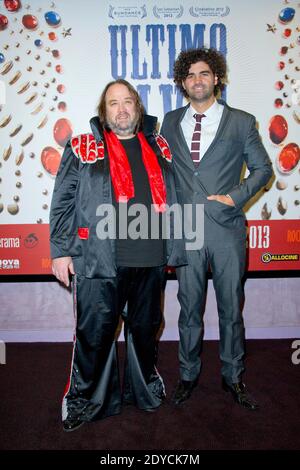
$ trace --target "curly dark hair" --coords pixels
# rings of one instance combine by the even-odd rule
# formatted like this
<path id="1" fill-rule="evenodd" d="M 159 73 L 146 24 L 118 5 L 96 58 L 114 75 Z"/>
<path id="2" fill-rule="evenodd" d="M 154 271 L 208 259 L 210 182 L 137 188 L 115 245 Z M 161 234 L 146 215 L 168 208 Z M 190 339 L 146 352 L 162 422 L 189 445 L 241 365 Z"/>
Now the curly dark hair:
<path id="1" fill-rule="evenodd" d="M 174 81 L 176 85 L 185 97 L 188 98 L 188 94 L 181 84 L 187 78 L 191 65 L 201 61 L 205 62 L 209 66 L 213 73 L 218 77 L 218 81 L 214 89 L 214 95 L 217 95 L 219 91 L 222 91 L 225 85 L 227 69 L 226 61 L 223 55 L 215 49 L 211 48 L 202 47 L 195 49 L 189 49 L 180 53 L 174 64 Z"/>
<path id="2" fill-rule="evenodd" d="M 141 128 L 144 112 L 145 112 L 143 104 L 141 99 L 138 93 L 132 85 L 127 81 L 123 79 L 117 79 L 117 80 L 109 82 L 105 87 L 101 95 L 97 108 L 99 120 L 103 127 L 107 127 L 106 110 L 106 101 L 105 103 L 106 95 L 108 90 L 112 85 L 119 84 L 126 86 L 129 92 L 133 97 L 135 101 L 138 117 L 137 129 Z"/>

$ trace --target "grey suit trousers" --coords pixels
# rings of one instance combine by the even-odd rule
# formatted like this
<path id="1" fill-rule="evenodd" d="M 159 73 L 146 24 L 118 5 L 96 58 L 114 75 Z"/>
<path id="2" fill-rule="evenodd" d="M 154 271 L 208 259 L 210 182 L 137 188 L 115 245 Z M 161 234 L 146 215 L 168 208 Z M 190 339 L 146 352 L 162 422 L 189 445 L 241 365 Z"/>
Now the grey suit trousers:
<path id="1" fill-rule="evenodd" d="M 216 295 L 219 319 L 220 341 L 219 349 L 222 366 L 221 374 L 229 382 L 238 382 L 244 369 L 243 359 L 244 351 L 244 327 L 241 309 L 244 298 L 242 282 L 245 266 L 245 257 L 246 253 L 245 238 L 219 243 L 207 241 L 201 250 L 187 252 L 188 258 L 188 265 L 176 269 L 179 286 L 178 298 L 181 308 L 179 319 L 179 330 L 180 338 L 179 351 L 180 375 L 182 380 L 195 380 L 201 372 L 201 361 L 200 356 L 204 331 L 203 318 L 206 295 L 207 277 L 207 269 L 210 264 L 213 278 L 213 283 Z"/>

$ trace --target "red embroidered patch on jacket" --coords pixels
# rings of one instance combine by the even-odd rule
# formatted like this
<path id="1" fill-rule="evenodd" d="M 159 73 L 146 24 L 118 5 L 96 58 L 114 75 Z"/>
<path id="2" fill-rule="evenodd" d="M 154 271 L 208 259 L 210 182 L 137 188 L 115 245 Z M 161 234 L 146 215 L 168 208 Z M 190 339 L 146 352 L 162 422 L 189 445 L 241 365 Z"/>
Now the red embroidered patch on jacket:
<path id="1" fill-rule="evenodd" d="M 87 227 L 79 227 L 78 230 L 78 236 L 80 239 L 87 240 L 89 237 L 89 228 Z"/>
<path id="2" fill-rule="evenodd" d="M 173 161 L 172 160 L 172 156 L 170 148 L 168 143 L 165 138 L 161 135 L 160 134 L 156 134 L 155 136 L 156 142 L 158 146 L 159 147 L 163 157 L 169 162 Z"/>
<path id="3" fill-rule="evenodd" d="M 77 157 L 81 159 L 82 163 L 94 163 L 98 160 L 104 160 L 104 145 L 103 141 L 97 142 L 93 134 L 82 134 L 72 138 L 71 141 L 71 146 L 74 153 Z"/>

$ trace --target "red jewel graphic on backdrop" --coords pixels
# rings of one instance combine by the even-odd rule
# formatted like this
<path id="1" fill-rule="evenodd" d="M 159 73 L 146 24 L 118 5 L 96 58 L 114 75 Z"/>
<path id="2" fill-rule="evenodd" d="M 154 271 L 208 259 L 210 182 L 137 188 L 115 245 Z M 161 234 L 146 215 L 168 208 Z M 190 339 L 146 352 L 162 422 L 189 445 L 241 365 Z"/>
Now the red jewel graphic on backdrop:
<path id="1" fill-rule="evenodd" d="M 70 139 L 73 133 L 73 130 L 71 122 L 68 119 L 64 118 L 60 118 L 62 119 L 57 120 L 54 126 L 53 134 L 54 136 L 55 141 L 62 147 L 64 147 L 69 139 Z"/>
<path id="2" fill-rule="evenodd" d="M 269 135 L 272 142 L 276 144 L 280 144 L 286 137 L 288 132 L 288 124 L 284 117 L 280 115 L 276 115 L 271 118 L 269 126 Z"/>
<path id="3" fill-rule="evenodd" d="M 47 172 L 53 176 L 55 176 L 57 173 L 61 159 L 61 155 L 60 154 L 55 148 L 48 146 L 43 149 L 43 150 L 41 154 L 41 161 L 43 166 Z"/>
<path id="4" fill-rule="evenodd" d="M 38 21 L 36 17 L 33 15 L 24 15 L 22 19 L 22 23 L 24 27 L 30 30 L 32 30 L 36 29 L 38 25 Z"/>
<path id="5" fill-rule="evenodd" d="M 292 30 L 288 28 L 284 30 L 283 35 L 283 36 L 287 38 L 290 37 Z"/>
<path id="6" fill-rule="evenodd" d="M 55 41 L 57 40 L 57 36 L 55 32 L 50 32 L 48 35 L 48 36 L 51 41 Z"/>
<path id="7" fill-rule="evenodd" d="M 285 173 L 290 173 L 295 169 L 299 162 L 300 156 L 300 151 L 299 146 L 295 143 L 290 143 L 285 146 L 284 146 L 276 160 L 277 166 L 280 172 Z"/>
<path id="8" fill-rule="evenodd" d="M 57 91 L 62 94 L 63 93 L 65 92 L 65 86 L 63 84 L 59 84 L 57 87 Z"/>
<path id="9" fill-rule="evenodd" d="M 62 101 L 58 103 L 58 109 L 63 112 L 66 111 L 67 106 L 65 102 Z"/>
<path id="10" fill-rule="evenodd" d="M 280 90 L 284 87 L 284 83 L 281 81 L 277 81 L 275 84 L 275 88 L 278 90 Z"/>
<path id="11" fill-rule="evenodd" d="M 16 72 L 16 76 L 24 75 L 25 71 L 32 72 L 33 75 L 27 84 L 21 85 L 20 90 L 15 88 L 15 93 L 20 93 L 27 90 L 29 86 L 42 87 L 43 83 L 48 85 L 52 82 L 57 95 L 52 100 L 57 100 L 55 105 L 47 102 L 43 99 L 38 102 L 32 110 L 27 107 L 28 114 L 37 115 L 44 106 L 57 115 L 51 123 L 47 114 L 35 123 L 28 120 L 27 125 L 34 131 L 35 126 L 39 129 L 48 126 L 53 133 L 48 142 L 41 146 L 41 141 L 37 142 L 33 152 L 29 153 L 29 157 L 34 159 L 35 155 L 39 156 L 38 161 L 30 161 L 33 173 L 36 165 L 41 166 L 35 174 L 40 179 L 44 173 L 46 177 L 44 188 L 36 187 L 36 191 L 42 190 L 44 196 L 51 194 L 47 185 L 50 176 L 55 177 L 60 164 L 62 152 L 60 146 L 64 146 L 68 140 L 72 137 L 73 131 L 71 122 L 67 119 L 58 119 L 66 115 L 67 103 L 61 100 L 65 91 L 62 75 L 64 71 L 62 62 L 63 58 L 59 59 L 61 52 L 60 45 L 62 36 L 66 37 L 65 33 L 60 33 L 52 28 L 62 26 L 62 19 L 58 13 L 46 10 L 43 19 L 43 2 L 39 2 L 40 8 L 34 7 L 33 2 L 25 2 L 21 0 L 0 0 L 0 37 L 5 36 L 7 32 L 15 38 L 15 47 L 18 48 L 21 44 L 21 38 L 16 36 L 23 33 L 23 39 L 30 40 L 26 46 L 24 42 L 23 58 L 29 60 L 19 64 L 20 70 Z M 9 51 L 4 53 L 10 46 L 3 43 L 0 47 L 0 64 L 7 63 L 3 70 L 7 72 L 12 68 L 14 59 L 17 63 L 20 59 L 19 54 L 9 56 Z M 36 97 L 41 94 L 42 98 L 46 97 L 46 92 L 41 92 L 36 88 L 30 99 L 24 99 L 25 104 L 33 102 Z M 40 60 L 40 69 L 34 69 L 33 64 L 28 61 L 31 59 Z M 18 205 L 7 205 L 7 211 L 13 214 L 12 210 L 19 211 Z M 39 209 L 48 210 L 49 201 L 44 200 Z M 16 165 L 20 165 L 24 156 L 23 151 L 16 159 Z M 13 197 L 13 202 L 19 202 L 20 196 L 17 192 Z M 10 84 L 16 83 L 12 76 L 6 76 Z M 33 138 L 33 132 L 24 141 L 24 145 Z M 22 187 L 23 182 L 17 181 L 16 186 L 18 190 Z M 43 222 L 39 213 L 36 220 L 38 224 Z M 43 22 L 46 27 L 44 31 L 39 30 Z M 18 169 L 15 173 L 21 179 L 21 173 Z M 13 135 L 17 122 L 11 130 L 11 135 Z M 42 82 L 39 81 L 39 74 L 43 75 Z M 65 32 L 70 35 L 71 28 Z M 48 3 L 54 7 L 52 0 Z M 10 170 L 14 172 L 14 164 Z M 36 54 L 31 48 L 35 48 Z M 50 71 L 46 67 L 51 67 Z"/>
<path id="12" fill-rule="evenodd" d="M 4 15 L 0 14 L 0 31 L 2 31 L 6 29 L 8 25 L 8 18 Z"/>
<path id="13" fill-rule="evenodd" d="M 285 65 L 285 62 L 281 61 L 278 63 L 278 67 L 280 71 L 281 70 L 284 69 Z"/>
<path id="14" fill-rule="evenodd" d="M 285 55 L 288 51 L 288 47 L 287 46 L 283 46 L 282 48 L 281 46 L 280 53 L 281 55 Z"/>
<path id="15" fill-rule="evenodd" d="M 21 4 L 20 0 L 4 0 L 4 4 L 7 10 L 11 12 L 15 12 L 19 10 L 21 6 Z"/>
<path id="16" fill-rule="evenodd" d="M 281 98 L 277 98 L 276 100 L 275 98 L 274 104 L 276 108 L 281 108 L 283 105 L 283 100 Z"/>

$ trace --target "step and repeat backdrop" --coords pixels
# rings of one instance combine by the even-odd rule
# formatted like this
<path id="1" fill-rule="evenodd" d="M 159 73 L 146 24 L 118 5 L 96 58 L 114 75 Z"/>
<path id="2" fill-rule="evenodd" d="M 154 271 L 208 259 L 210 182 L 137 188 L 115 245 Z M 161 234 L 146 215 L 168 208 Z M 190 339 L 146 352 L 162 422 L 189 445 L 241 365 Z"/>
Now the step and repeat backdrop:
<path id="1" fill-rule="evenodd" d="M 0 275 L 29 274 L 50 274 L 49 231 L 49 212 L 54 182 L 64 147 L 70 137 L 90 130 L 89 119 L 96 114 L 97 102 L 106 83 L 117 78 L 125 78 L 137 88 L 148 114 L 157 115 L 161 124 L 165 113 L 186 103 L 173 84 L 173 63 L 179 52 L 188 48 L 202 46 L 214 47 L 224 54 L 228 62 L 228 84 L 223 96 L 229 105 L 248 111 L 256 116 L 260 135 L 273 163 L 275 178 L 245 209 L 247 218 L 249 270 L 299 270 L 300 222 L 299 126 L 300 119 L 300 1 L 268 0 L 255 0 L 251 2 L 232 0 L 198 2 L 182 0 L 170 1 L 95 0 L 79 1 L 61 0 L 54 2 L 47 0 L 0 0 L 0 259 Z"/>

